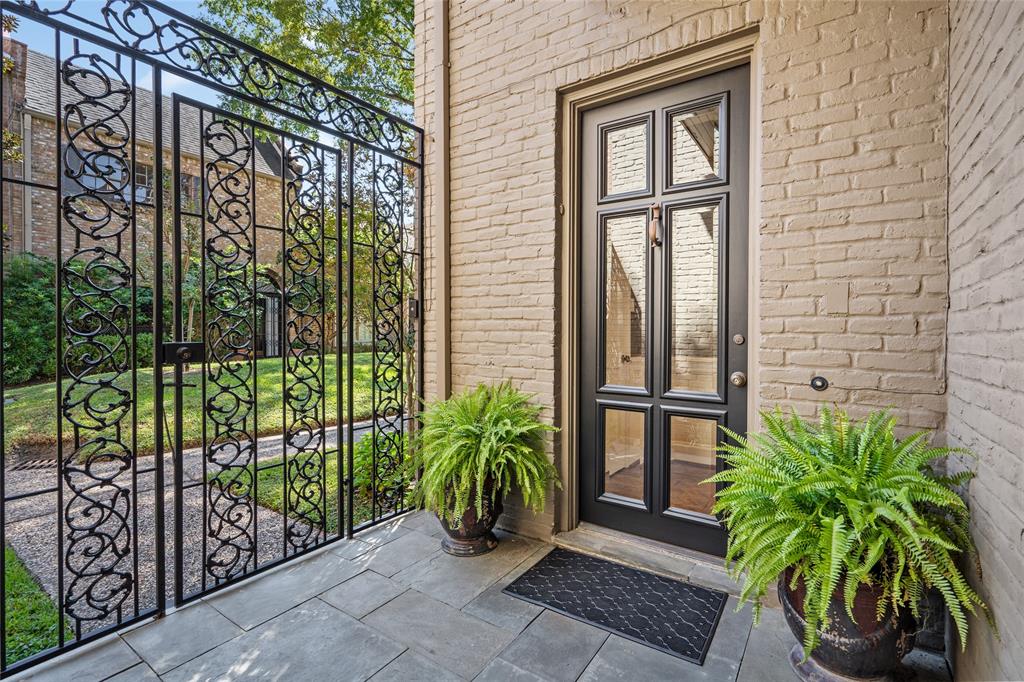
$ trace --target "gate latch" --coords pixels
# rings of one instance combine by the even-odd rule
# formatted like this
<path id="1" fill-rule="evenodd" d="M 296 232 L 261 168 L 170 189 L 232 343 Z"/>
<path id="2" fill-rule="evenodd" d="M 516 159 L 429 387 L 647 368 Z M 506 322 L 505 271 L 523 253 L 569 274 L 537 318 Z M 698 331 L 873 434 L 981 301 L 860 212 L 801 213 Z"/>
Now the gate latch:
<path id="1" fill-rule="evenodd" d="M 162 344 L 162 352 L 161 363 L 165 365 L 172 364 L 182 364 L 190 362 L 199 362 L 205 357 L 205 350 L 204 343 L 200 342 L 169 342 Z"/>

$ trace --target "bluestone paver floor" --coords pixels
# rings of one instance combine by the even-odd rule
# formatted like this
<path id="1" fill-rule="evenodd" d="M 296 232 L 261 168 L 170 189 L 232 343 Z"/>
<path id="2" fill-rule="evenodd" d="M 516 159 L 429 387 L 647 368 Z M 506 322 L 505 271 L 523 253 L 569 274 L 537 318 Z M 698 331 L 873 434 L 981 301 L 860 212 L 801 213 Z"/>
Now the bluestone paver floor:
<path id="1" fill-rule="evenodd" d="M 771 681 L 794 680 L 787 658 L 793 639 L 779 611 L 766 608 L 759 628 L 751 628 L 750 607 L 736 611 L 736 598 L 731 596 L 702 667 L 502 593 L 501 589 L 551 550 L 549 544 L 503 533 L 497 550 L 480 558 L 454 558 L 439 551 L 439 525 L 430 515 L 417 512 L 250 579 L 160 618 L 56 659 L 26 673 L 26 680 L 182 680 L 187 682 L 249 680 L 351 680 L 443 682 L 447 680 L 567 680 L 644 682 L 648 680 Z M 918 675 L 920 682 L 947 682 L 940 676 Z"/>

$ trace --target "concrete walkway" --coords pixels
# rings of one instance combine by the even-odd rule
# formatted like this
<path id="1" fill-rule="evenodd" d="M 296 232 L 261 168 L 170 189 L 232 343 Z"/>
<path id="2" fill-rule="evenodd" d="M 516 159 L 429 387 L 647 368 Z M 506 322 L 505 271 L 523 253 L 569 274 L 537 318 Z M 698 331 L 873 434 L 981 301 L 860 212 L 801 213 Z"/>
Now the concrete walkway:
<path id="1" fill-rule="evenodd" d="M 440 526 L 433 516 L 418 512 L 226 590 L 150 622 L 60 658 L 20 677 L 35 680 L 166 680 L 196 682 L 207 680 L 508 680 L 695 680 L 769 682 L 795 679 L 786 658 L 793 640 L 779 610 L 766 609 L 760 626 L 752 630 L 750 608 L 735 611 L 736 598 L 731 596 L 704 665 L 698 666 L 502 593 L 501 589 L 550 551 L 550 544 L 502 533 L 498 550 L 478 558 L 456 558 L 439 551 Z M 942 680 L 945 675 L 923 673 L 917 680 Z"/>

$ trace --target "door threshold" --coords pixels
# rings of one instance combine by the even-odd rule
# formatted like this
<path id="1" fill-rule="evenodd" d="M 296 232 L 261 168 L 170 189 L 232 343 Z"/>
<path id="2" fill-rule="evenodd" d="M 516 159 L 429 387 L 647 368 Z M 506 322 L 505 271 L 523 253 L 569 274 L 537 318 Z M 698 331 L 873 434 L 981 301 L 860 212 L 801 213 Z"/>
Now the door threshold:
<path id="1" fill-rule="evenodd" d="M 724 591 L 732 595 L 739 596 L 741 586 L 728 575 L 722 558 L 600 526 L 591 523 L 583 522 L 573 530 L 556 534 L 551 538 L 554 545 L 654 573 L 667 578 L 689 582 Z M 777 601 L 773 591 L 765 602 L 765 606 L 773 606 Z"/>

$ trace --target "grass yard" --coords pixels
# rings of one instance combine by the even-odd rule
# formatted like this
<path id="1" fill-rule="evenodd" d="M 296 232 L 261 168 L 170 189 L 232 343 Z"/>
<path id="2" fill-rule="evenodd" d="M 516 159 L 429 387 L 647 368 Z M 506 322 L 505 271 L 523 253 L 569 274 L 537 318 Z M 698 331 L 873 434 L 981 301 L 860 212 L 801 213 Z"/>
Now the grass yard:
<path id="1" fill-rule="evenodd" d="M 258 473 L 256 501 L 260 506 L 284 513 L 284 467 L 279 465 L 273 468 L 264 468 Z M 327 532 L 332 535 L 338 531 L 337 493 L 338 489 L 336 452 L 332 451 L 327 453 L 325 490 L 327 506 Z M 372 515 L 372 497 L 357 490 L 353 503 L 353 524 L 357 525 L 363 521 L 370 519 Z M 230 480 L 228 471 L 210 475 L 210 480 L 215 480 L 219 477 L 223 477 L 225 481 Z M 290 517 L 304 520 L 303 514 L 289 513 Z M 300 509 L 308 509 L 312 506 L 307 502 L 303 502 Z M 272 462 L 261 462 L 261 466 L 266 466 Z"/>
<path id="2" fill-rule="evenodd" d="M 10 664 L 58 644 L 58 610 L 50 598 L 19 559 L 13 549 L 5 547 L 6 640 L 7 662 Z M 66 638 L 73 639 L 73 629 L 66 625 Z"/>
<path id="3" fill-rule="evenodd" d="M 34 449 L 52 447 L 56 442 L 56 391 L 54 382 L 11 389 L 5 392 L 5 398 L 12 401 L 5 406 L 5 454 L 25 452 L 29 457 Z M 283 429 L 282 402 L 282 358 L 266 358 L 257 361 L 257 408 L 260 436 L 280 433 Z M 151 454 L 154 450 L 153 370 L 147 368 L 138 372 L 138 454 Z M 193 369 L 185 374 L 185 383 L 196 384 L 184 389 L 184 434 L 185 448 L 201 445 L 202 414 L 201 370 Z M 354 354 L 354 417 L 357 421 L 371 417 L 371 398 L 372 376 L 371 353 Z M 337 399 L 335 374 L 336 357 L 328 354 L 325 364 L 326 425 L 336 424 Z M 165 387 L 165 403 L 170 424 L 173 404 L 173 391 Z M 65 421 L 64 440 L 69 443 L 72 433 L 69 424 Z M 123 382 L 124 387 L 130 388 L 131 376 L 126 375 Z M 165 384 L 174 378 L 169 372 L 165 377 Z"/>
<path id="4" fill-rule="evenodd" d="M 354 487 L 353 508 L 353 525 L 357 525 L 372 518 L 372 497 L 373 439 L 367 435 L 357 441 L 353 450 Z M 257 480 L 256 501 L 260 506 L 284 513 L 284 469 L 280 459 L 262 461 Z M 325 491 L 327 506 L 326 528 L 329 534 L 337 533 L 339 520 L 337 505 L 338 483 L 338 461 L 336 451 L 327 451 L 326 456 Z M 296 514 L 289 510 L 289 516 L 301 520 L 305 518 L 302 512 L 312 506 L 307 502 L 302 502 Z M 231 481 L 230 470 L 209 474 L 210 481 L 221 478 L 226 482 Z M 302 455 L 292 461 L 301 462 L 315 455 Z M 347 448 L 343 447 L 340 452 L 345 453 Z M 398 471 L 397 476 L 403 475 Z"/>

